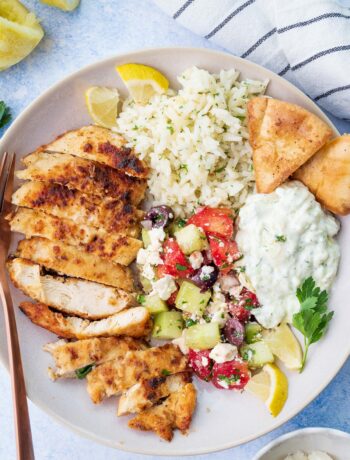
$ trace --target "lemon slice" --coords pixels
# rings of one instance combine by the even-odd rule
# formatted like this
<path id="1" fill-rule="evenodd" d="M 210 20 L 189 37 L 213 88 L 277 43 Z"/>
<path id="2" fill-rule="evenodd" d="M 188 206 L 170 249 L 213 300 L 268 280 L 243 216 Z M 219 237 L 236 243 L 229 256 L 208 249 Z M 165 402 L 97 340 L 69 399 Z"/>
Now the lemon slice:
<path id="1" fill-rule="evenodd" d="M 168 80 L 157 70 L 151 67 L 139 64 L 124 64 L 115 68 L 128 89 L 131 96 L 135 102 L 143 104 L 148 102 L 151 97 L 155 94 L 160 94 L 165 92 L 169 86 Z"/>
<path id="2" fill-rule="evenodd" d="M 117 89 L 104 87 L 93 86 L 88 89 L 85 94 L 87 107 L 90 115 L 96 124 L 110 129 L 116 125 L 116 118 L 118 114 L 119 94 Z"/>
<path id="3" fill-rule="evenodd" d="M 44 34 L 43 30 L 34 14 L 30 12 L 17 0 L 0 0 L 0 70 L 4 70 L 19 62 L 24 58 L 35 48 L 42 38 Z"/>
<path id="4" fill-rule="evenodd" d="M 280 359 L 287 368 L 291 370 L 299 370 L 302 365 L 302 349 L 300 344 L 288 325 L 286 323 L 282 323 L 277 327 L 270 330 L 266 330 L 262 331 L 263 339 L 275 356 Z"/>
<path id="5" fill-rule="evenodd" d="M 288 381 L 284 373 L 274 364 L 267 364 L 263 367 L 262 371 L 252 377 L 244 389 L 263 400 L 268 408 L 272 416 L 276 417 L 281 411 L 288 397 Z"/>
<path id="6" fill-rule="evenodd" d="M 50 6 L 56 7 L 64 11 L 71 11 L 75 9 L 79 5 L 80 1 L 81 0 L 41 0 L 43 4 L 44 3 Z"/>

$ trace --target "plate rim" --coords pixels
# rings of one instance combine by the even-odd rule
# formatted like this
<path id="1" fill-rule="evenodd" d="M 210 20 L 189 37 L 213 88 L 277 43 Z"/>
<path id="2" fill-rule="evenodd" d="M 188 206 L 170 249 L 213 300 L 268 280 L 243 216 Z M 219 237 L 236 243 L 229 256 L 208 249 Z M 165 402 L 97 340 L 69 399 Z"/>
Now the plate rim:
<path id="1" fill-rule="evenodd" d="M 186 46 L 167 46 L 163 47 L 151 47 L 110 55 L 95 61 L 77 70 L 71 72 L 48 88 L 23 109 L 3 135 L 0 141 L 0 153 L 3 149 L 3 146 L 25 117 L 42 102 L 45 98 L 58 90 L 72 79 L 101 65 L 113 64 L 114 60 L 126 59 L 131 60 L 134 56 L 142 54 L 146 58 L 151 53 L 175 51 L 180 53 L 184 50 L 194 53 L 205 53 L 214 57 L 219 55 L 232 58 L 239 64 L 248 65 L 268 74 L 269 78 L 279 81 L 289 89 L 290 93 L 297 94 L 310 101 L 316 113 L 322 116 L 331 127 L 335 135 L 340 136 L 339 132 L 327 115 L 311 98 L 293 84 L 274 72 L 254 62 L 224 51 L 209 48 Z M 113 442 L 106 439 L 102 439 L 93 433 L 76 425 L 52 411 L 49 405 L 43 402 L 32 393 L 27 394 L 28 399 L 40 409 L 46 413 L 60 424 L 68 428 L 79 435 L 92 440 L 100 444 L 119 450 L 140 454 L 158 456 L 185 456 L 207 454 L 221 451 L 236 447 L 257 439 L 277 429 L 290 420 L 309 405 L 330 383 L 343 367 L 350 355 L 350 343 L 349 348 L 343 359 L 334 373 L 319 386 L 313 396 L 307 400 L 287 416 L 283 416 L 273 428 L 264 429 L 257 433 L 247 436 L 238 442 L 227 443 L 211 448 L 191 450 L 175 450 L 165 453 L 160 453 L 158 448 L 144 450 L 137 448 L 128 448 L 121 444 L 117 445 Z M 0 362 L 8 371 L 7 350 L 4 356 L 0 353 Z"/>

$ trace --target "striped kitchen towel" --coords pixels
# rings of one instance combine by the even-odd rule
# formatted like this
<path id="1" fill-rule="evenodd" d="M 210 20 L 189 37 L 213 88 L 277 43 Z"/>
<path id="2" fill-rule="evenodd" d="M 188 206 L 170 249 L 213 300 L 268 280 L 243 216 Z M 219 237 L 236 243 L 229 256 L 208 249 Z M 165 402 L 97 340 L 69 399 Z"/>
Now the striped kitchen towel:
<path id="1" fill-rule="evenodd" d="M 191 30 L 237 55 L 246 58 L 264 66 L 284 77 L 299 87 L 315 101 L 339 118 L 350 120 L 350 0 L 154 0 L 159 6 L 181 24 Z"/>

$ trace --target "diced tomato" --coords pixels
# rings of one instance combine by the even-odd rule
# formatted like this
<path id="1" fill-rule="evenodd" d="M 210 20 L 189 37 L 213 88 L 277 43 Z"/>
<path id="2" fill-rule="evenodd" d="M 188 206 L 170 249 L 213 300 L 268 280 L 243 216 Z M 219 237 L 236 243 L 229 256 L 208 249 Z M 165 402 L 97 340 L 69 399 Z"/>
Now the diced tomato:
<path id="1" fill-rule="evenodd" d="M 238 304 L 230 303 L 228 309 L 229 307 L 229 311 L 233 317 L 244 323 L 248 321 L 251 315 L 251 312 L 242 306 Z"/>
<path id="2" fill-rule="evenodd" d="M 196 375 L 201 379 L 207 381 L 211 381 L 211 373 L 213 365 L 213 360 L 209 356 L 211 350 L 196 351 L 190 348 L 189 353 L 189 363 Z"/>
<path id="3" fill-rule="evenodd" d="M 228 390 L 236 389 L 238 390 L 243 389 L 248 382 L 250 378 L 250 376 L 247 364 L 235 358 L 234 360 L 222 363 L 215 363 L 212 370 L 212 382 L 216 388 L 221 389 L 230 389 Z"/>
<path id="4" fill-rule="evenodd" d="M 252 314 L 251 310 L 260 306 L 259 302 L 255 294 L 244 287 L 241 292 L 237 303 L 233 303 L 229 304 L 229 311 L 233 317 L 237 318 L 240 322 L 247 322 Z"/>
<path id="5" fill-rule="evenodd" d="M 168 305 L 172 307 L 175 306 L 176 299 L 179 289 L 176 290 L 176 291 L 172 293 L 170 297 L 168 298 L 167 303 Z"/>
<path id="6" fill-rule="evenodd" d="M 177 242 L 173 238 L 169 238 L 164 242 L 163 249 L 163 253 L 162 257 L 164 261 L 164 267 L 160 270 L 165 274 L 169 274 L 176 277 L 181 278 L 185 278 L 193 274 L 194 270 L 189 263 L 180 248 Z"/>
<path id="7" fill-rule="evenodd" d="M 187 223 L 189 224 L 193 224 L 202 229 L 206 234 L 211 233 L 216 234 L 222 236 L 226 238 L 232 238 L 234 229 L 233 217 L 233 211 L 229 209 L 225 208 L 214 208 L 204 207 L 190 218 Z"/>
<path id="8" fill-rule="evenodd" d="M 161 264 L 156 267 L 156 274 L 158 279 L 162 278 L 166 275 L 171 275 L 171 269 L 166 266 L 165 264 Z"/>
<path id="9" fill-rule="evenodd" d="M 222 238 L 216 235 L 208 235 L 209 240 L 211 252 L 215 265 L 224 273 L 229 272 L 233 267 L 233 263 L 241 257 L 237 244 L 235 241 Z"/>

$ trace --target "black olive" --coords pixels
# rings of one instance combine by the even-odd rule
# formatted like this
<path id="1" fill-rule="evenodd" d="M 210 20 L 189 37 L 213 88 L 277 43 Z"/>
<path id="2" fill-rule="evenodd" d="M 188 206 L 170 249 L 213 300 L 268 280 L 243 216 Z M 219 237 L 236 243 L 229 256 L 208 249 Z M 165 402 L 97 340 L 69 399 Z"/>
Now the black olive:
<path id="1" fill-rule="evenodd" d="M 224 329 L 224 334 L 229 342 L 233 345 L 238 346 L 239 346 L 243 343 L 244 339 L 244 333 L 245 329 L 243 325 L 240 321 L 235 318 L 229 318 L 226 323 Z"/>
<path id="2" fill-rule="evenodd" d="M 218 268 L 216 266 L 208 265 L 203 265 L 191 278 L 191 280 L 199 287 L 200 287 L 202 292 L 207 290 L 211 288 L 215 283 L 217 280 L 219 272 Z"/>
<path id="3" fill-rule="evenodd" d="M 161 206 L 156 206 L 151 208 L 146 214 L 145 219 L 145 221 L 151 221 L 152 225 L 152 228 L 164 228 L 168 223 L 172 221 L 174 217 L 174 213 L 172 209 L 169 207 L 165 205 L 159 205 Z"/>

